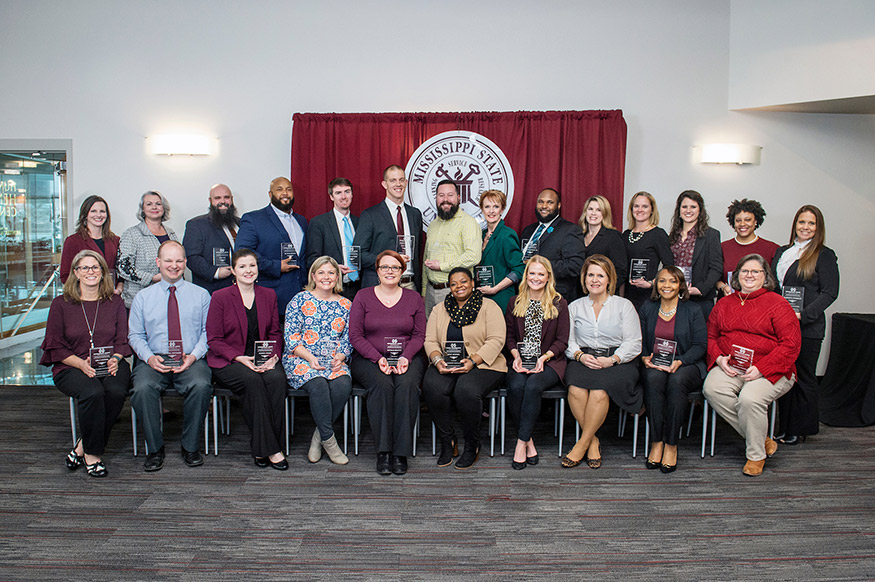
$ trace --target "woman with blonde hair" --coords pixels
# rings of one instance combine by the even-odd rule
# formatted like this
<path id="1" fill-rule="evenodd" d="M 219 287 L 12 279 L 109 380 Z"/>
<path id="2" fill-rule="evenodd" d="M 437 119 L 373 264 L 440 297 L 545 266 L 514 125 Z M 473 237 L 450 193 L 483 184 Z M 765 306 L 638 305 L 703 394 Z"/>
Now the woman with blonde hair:
<path id="1" fill-rule="evenodd" d="M 505 319 L 507 328 L 506 348 L 512 356 L 506 381 L 509 413 L 519 430 L 512 465 L 513 469 L 520 470 L 529 465 L 537 464 L 539 457 L 532 439 L 532 430 L 540 412 L 541 396 L 544 390 L 561 383 L 565 372 L 566 362 L 564 357 L 569 330 L 569 318 L 567 301 L 555 290 L 555 282 L 550 260 L 536 254 L 527 263 L 518 294 L 507 303 Z"/>
<path id="2" fill-rule="evenodd" d="M 332 425 L 342 412 L 350 396 L 352 387 L 348 361 L 352 351 L 348 328 L 351 302 L 340 294 L 343 289 L 341 271 L 336 261 L 327 255 L 315 259 L 309 270 L 309 282 L 303 291 L 294 296 L 286 308 L 284 330 L 285 345 L 283 364 L 290 386 L 308 391 L 311 412 L 317 427 L 313 435 L 308 453 L 308 460 L 312 463 L 319 462 L 323 448 L 333 463 L 346 464 L 349 460 L 338 445 Z"/>
<path id="3" fill-rule="evenodd" d="M 623 239 L 629 264 L 628 284 L 624 287 L 624 296 L 628 299 L 639 309 L 649 299 L 654 279 L 661 266 L 670 266 L 674 264 L 668 236 L 664 230 L 658 227 L 659 215 L 655 199 L 649 192 L 641 191 L 634 195 L 630 201 L 627 214 L 628 228 L 623 234 Z"/>
<path id="4" fill-rule="evenodd" d="M 612 213 L 610 203 L 604 196 L 596 195 L 587 199 L 584 205 L 584 209 L 578 222 L 584 234 L 585 258 L 598 254 L 607 256 L 613 263 L 616 271 L 619 285 L 625 283 L 628 270 L 628 264 L 625 246 L 621 234 L 614 227 L 612 221 Z"/>

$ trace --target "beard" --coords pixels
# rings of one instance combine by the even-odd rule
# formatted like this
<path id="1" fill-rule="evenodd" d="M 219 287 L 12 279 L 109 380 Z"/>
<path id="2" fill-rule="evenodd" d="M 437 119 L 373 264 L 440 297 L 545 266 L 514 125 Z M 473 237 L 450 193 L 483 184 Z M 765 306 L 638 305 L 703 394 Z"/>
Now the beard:
<path id="1" fill-rule="evenodd" d="M 271 204 L 279 210 L 285 213 L 289 213 L 292 209 L 294 204 L 294 198 L 292 198 L 290 202 L 286 204 L 282 203 L 277 199 L 271 196 Z"/>
<path id="2" fill-rule="evenodd" d="M 440 207 L 437 208 L 437 213 L 439 218 L 443 220 L 451 220 L 455 216 L 459 209 L 459 205 L 452 205 L 449 210 L 444 210 Z"/>
<path id="3" fill-rule="evenodd" d="M 239 224 L 239 219 L 237 215 L 237 210 L 233 203 L 225 209 L 220 209 L 215 206 L 211 205 L 208 213 L 209 219 L 212 224 L 220 228 L 227 227 L 232 227 L 236 228 Z"/>
<path id="4" fill-rule="evenodd" d="M 554 219 L 559 216 L 559 211 L 558 209 L 546 216 L 542 216 L 536 209 L 536 217 L 539 222 L 545 224 L 550 222 Z"/>

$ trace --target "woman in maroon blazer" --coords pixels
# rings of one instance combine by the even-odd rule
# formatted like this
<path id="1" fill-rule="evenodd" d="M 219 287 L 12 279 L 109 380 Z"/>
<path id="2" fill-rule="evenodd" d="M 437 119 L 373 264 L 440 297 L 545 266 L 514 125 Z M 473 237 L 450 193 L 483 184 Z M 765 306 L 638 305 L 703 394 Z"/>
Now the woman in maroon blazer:
<path id="1" fill-rule="evenodd" d="M 213 292 L 206 327 L 209 348 L 207 362 L 218 382 L 237 394 L 243 394 L 244 416 L 251 433 L 251 449 L 257 466 L 285 470 L 289 467 L 280 444 L 283 430 L 286 383 L 285 373 L 278 363 L 283 347 L 278 317 L 277 298 L 273 290 L 254 285 L 258 275 L 257 256 L 250 249 L 240 249 L 232 255 L 232 268 L 235 285 Z"/>
<path id="2" fill-rule="evenodd" d="M 99 253 L 106 261 L 115 289 L 114 293 L 118 296 L 122 292 L 122 283 L 118 279 L 116 272 L 116 263 L 119 244 L 119 238 L 111 229 L 111 217 L 108 205 L 102 197 L 95 195 L 90 195 L 84 200 L 81 206 L 75 232 L 66 238 L 63 245 L 60 266 L 60 276 L 62 283 L 66 282 L 71 272 L 71 265 L 74 257 L 82 250 L 90 250 Z"/>
<path id="3" fill-rule="evenodd" d="M 555 385 L 562 385 L 566 364 L 564 354 L 568 343 L 570 320 L 567 301 L 555 290 L 555 281 L 550 260 L 536 254 L 527 263 L 519 289 L 519 293 L 508 302 L 505 318 L 507 327 L 506 346 L 511 355 L 506 382 L 509 413 L 518 426 L 518 437 L 512 463 L 513 469 L 520 470 L 538 463 L 538 454 L 532 439 L 533 426 L 540 413 L 541 395 L 543 391 Z M 533 367 L 529 368 L 524 365 L 524 359 L 533 362 Z"/>

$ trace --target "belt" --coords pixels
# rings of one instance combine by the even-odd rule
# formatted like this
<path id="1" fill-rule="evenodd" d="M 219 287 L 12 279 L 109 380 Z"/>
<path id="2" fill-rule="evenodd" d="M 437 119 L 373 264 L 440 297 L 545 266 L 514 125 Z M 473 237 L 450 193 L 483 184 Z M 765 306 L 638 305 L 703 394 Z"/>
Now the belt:
<path id="1" fill-rule="evenodd" d="M 448 283 L 435 283 L 429 282 L 429 285 L 433 287 L 434 289 L 439 290 L 445 289 L 449 287 Z"/>
<path id="2" fill-rule="evenodd" d="M 585 354 L 592 355 L 598 357 L 611 357 L 620 346 L 615 347 L 600 348 L 580 347 L 581 351 Z"/>

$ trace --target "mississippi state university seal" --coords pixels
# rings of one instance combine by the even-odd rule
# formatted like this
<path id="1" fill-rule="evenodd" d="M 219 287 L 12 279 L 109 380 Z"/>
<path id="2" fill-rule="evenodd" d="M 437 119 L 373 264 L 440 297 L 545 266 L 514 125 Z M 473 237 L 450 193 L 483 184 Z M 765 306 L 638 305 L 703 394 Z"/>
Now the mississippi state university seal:
<path id="1" fill-rule="evenodd" d="M 486 190 L 495 189 L 503 191 L 507 196 L 507 206 L 505 214 L 512 204 L 514 189 L 513 173 L 505 155 L 495 144 L 485 137 L 474 132 L 457 130 L 446 132 L 434 136 L 419 146 L 408 162 L 406 169 L 408 181 L 407 202 L 421 210 L 425 228 L 437 215 L 435 200 L 435 190 L 440 181 L 448 179 L 456 183 L 460 194 L 460 208 L 484 224 L 479 205 L 480 194 Z"/>

